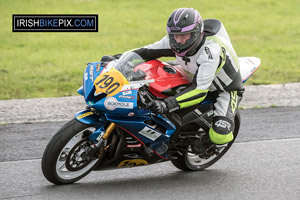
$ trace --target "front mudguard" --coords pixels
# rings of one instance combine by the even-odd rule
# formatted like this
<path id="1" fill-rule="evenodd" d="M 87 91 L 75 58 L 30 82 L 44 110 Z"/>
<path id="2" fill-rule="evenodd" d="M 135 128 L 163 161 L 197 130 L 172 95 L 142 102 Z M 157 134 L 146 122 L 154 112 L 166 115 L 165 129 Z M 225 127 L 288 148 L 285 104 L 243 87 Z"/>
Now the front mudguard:
<path id="1" fill-rule="evenodd" d="M 77 113 L 75 115 L 75 119 L 84 124 L 94 126 L 96 130 L 89 136 L 89 140 L 92 141 L 96 140 L 96 138 L 104 131 L 105 124 L 108 122 L 104 115 L 94 113 L 93 111 L 88 109 Z"/>

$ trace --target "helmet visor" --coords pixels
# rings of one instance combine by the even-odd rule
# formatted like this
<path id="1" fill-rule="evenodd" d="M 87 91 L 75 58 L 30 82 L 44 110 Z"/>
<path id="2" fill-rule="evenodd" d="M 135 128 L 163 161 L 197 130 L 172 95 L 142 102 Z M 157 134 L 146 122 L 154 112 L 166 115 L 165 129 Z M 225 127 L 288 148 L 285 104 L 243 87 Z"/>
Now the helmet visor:
<path id="1" fill-rule="evenodd" d="M 180 53 L 188 49 L 194 44 L 197 39 L 195 32 L 196 31 L 191 31 L 187 33 L 185 31 L 184 33 L 180 32 L 175 33 L 173 32 L 168 33 L 169 37 L 170 43 L 171 48 L 177 52 Z"/>
<path id="2" fill-rule="evenodd" d="M 171 33 L 170 32 L 169 37 L 176 41 L 176 43 L 186 44 L 187 42 L 191 37 L 191 33 Z"/>

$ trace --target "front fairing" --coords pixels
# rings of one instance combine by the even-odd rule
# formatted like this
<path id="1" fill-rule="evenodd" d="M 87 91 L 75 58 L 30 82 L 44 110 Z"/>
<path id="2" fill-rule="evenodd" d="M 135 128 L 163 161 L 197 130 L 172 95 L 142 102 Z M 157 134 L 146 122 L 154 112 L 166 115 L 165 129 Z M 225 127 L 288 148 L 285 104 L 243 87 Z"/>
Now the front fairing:
<path id="1" fill-rule="evenodd" d="M 88 63 L 84 74 L 83 81 L 83 87 L 80 91 L 83 95 L 86 102 L 89 106 L 99 111 L 102 111 L 106 113 L 116 113 L 119 115 L 133 116 L 143 114 L 149 114 L 148 110 L 139 109 L 137 104 L 138 94 L 138 89 L 145 84 L 152 82 L 152 80 L 144 80 L 145 76 L 143 73 L 134 71 L 135 67 L 144 62 L 137 54 L 130 54 L 132 53 L 123 55 L 119 60 L 112 61 L 105 65 L 104 63 L 98 62 Z M 122 73 L 129 83 L 123 86 L 120 91 L 116 94 L 108 97 L 106 93 L 97 93 L 96 89 L 94 84 L 97 77 L 101 74 L 109 72 L 111 68 L 116 69 Z"/>
<path id="2" fill-rule="evenodd" d="M 117 94 L 113 96 L 100 99 L 100 100 L 94 103 L 90 101 L 90 107 L 100 111 L 104 111 L 105 113 L 112 114 L 116 114 L 122 116 L 124 115 L 129 116 L 133 116 L 148 113 L 148 111 L 142 109 L 138 109 L 137 99 L 138 97 L 138 87 L 136 86 L 132 88 L 127 90 L 122 90 Z"/>
<path id="3" fill-rule="evenodd" d="M 91 63 L 88 63 L 83 77 L 83 86 L 81 91 L 80 89 L 80 93 L 83 95 L 86 102 L 89 106 L 93 105 L 95 100 L 96 100 L 94 94 L 95 90 L 94 83 L 95 78 L 98 77 L 101 72 L 104 68 L 103 63 L 99 62 L 95 62 Z"/>

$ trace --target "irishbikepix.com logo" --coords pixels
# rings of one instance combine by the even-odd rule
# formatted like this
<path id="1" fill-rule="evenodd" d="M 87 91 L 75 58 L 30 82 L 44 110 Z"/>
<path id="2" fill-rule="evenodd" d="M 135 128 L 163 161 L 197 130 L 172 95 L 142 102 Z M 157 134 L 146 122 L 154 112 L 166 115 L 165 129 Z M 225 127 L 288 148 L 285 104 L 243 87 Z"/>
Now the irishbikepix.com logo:
<path id="1" fill-rule="evenodd" d="M 98 15 L 27 15 L 15 14 L 11 17 L 13 17 L 13 32 L 98 32 Z"/>

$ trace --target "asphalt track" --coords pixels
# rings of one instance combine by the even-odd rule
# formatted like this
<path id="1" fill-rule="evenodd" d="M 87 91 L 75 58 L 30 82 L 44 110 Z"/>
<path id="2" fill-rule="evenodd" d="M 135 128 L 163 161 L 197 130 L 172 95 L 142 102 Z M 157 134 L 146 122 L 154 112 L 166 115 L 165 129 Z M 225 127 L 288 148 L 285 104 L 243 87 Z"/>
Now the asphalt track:
<path id="1" fill-rule="evenodd" d="M 225 156 L 214 165 L 204 171 L 198 172 L 183 172 L 174 167 L 170 162 L 135 168 L 96 172 L 93 172 L 86 177 L 74 184 L 62 186 L 56 186 L 50 183 L 43 177 L 40 166 L 42 153 L 48 141 L 64 122 L 47 122 L 0 125 L 1 132 L 0 149 L 0 199 L 106 199 L 229 199 L 289 199 L 293 200 L 300 199 L 300 133 L 299 129 L 300 125 L 300 107 L 279 107 L 273 108 L 241 110 L 242 122 L 240 133 L 236 142 Z"/>

